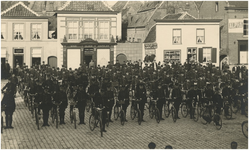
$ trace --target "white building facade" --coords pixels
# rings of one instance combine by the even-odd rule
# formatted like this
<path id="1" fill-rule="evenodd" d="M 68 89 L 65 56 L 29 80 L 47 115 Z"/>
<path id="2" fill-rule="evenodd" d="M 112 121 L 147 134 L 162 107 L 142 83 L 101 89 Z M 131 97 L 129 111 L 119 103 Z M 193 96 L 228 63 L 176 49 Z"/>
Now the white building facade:
<path id="1" fill-rule="evenodd" d="M 201 63 L 204 65 L 209 62 L 212 62 L 215 66 L 219 66 L 219 44 L 220 38 L 219 40 L 220 35 L 219 30 L 219 23 L 221 20 L 208 19 L 202 20 L 197 19 L 195 20 L 156 20 L 156 31 L 155 29 L 156 42 L 153 44 L 156 45 L 155 53 L 156 55 L 156 61 L 173 61 L 182 63 L 190 61 L 196 61 Z"/>

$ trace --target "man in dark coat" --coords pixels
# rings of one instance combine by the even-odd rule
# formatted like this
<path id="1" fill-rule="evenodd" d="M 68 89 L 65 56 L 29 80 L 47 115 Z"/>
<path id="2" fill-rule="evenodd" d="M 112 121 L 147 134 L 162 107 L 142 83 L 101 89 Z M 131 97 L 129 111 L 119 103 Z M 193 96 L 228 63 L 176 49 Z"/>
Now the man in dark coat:
<path id="1" fill-rule="evenodd" d="M 43 126 L 42 124 L 43 128 L 45 126 L 49 126 L 48 121 L 49 116 L 49 112 L 52 107 L 52 101 L 51 97 L 52 97 L 49 91 L 49 87 L 47 86 L 45 86 L 44 89 L 43 98 L 42 102 L 40 106 L 43 112 Z"/>
<path id="2" fill-rule="evenodd" d="M 106 108 L 108 112 L 109 110 L 109 117 L 108 115 L 109 119 L 109 122 L 114 122 L 111 120 L 112 110 L 112 109 L 114 105 L 114 93 L 111 89 L 111 85 L 110 82 L 107 86 L 107 90 L 104 94 L 104 98 L 103 96 L 104 100 L 105 105 L 106 103 Z"/>
<path id="3" fill-rule="evenodd" d="M 172 91 L 172 97 L 174 100 L 174 106 L 176 110 L 176 113 L 177 119 L 180 119 L 178 115 L 179 109 L 180 104 L 182 100 L 182 95 L 181 90 L 178 84 L 179 83 L 175 83 L 175 85 Z"/>
<path id="4" fill-rule="evenodd" d="M 119 101 L 123 101 L 126 103 L 122 104 L 122 109 L 124 110 L 125 114 L 125 119 L 126 117 L 127 108 L 129 104 L 129 93 L 128 86 L 122 85 L 121 88 L 120 92 L 119 90 L 118 99 Z M 126 118 L 125 121 L 127 121 Z"/>
<path id="5" fill-rule="evenodd" d="M 2 89 L 2 93 L 4 93 L 4 96 L 1 103 L 2 109 L 6 110 L 5 111 L 6 119 L 6 125 L 5 129 L 12 128 L 10 129 L 14 128 L 12 126 L 12 117 L 15 110 L 15 106 L 16 107 L 14 96 L 15 98 L 15 90 L 16 88 L 14 84 L 12 83 L 10 78 L 9 77 L 8 82 Z"/>
<path id="6" fill-rule="evenodd" d="M 139 104 L 139 108 L 141 112 L 142 117 L 142 121 L 145 121 L 143 120 L 144 112 L 144 107 L 147 99 L 146 94 L 146 90 L 143 84 L 141 82 L 138 87 L 137 89 L 136 87 L 136 92 L 135 97 L 139 100 L 140 100 Z"/>
<path id="7" fill-rule="evenodd" d="M 159 118 L 162 120 L 164 120 L 162 117 L 162 109 L 163 105 L 165 102 L 165 97 L 164 90 L 161 85 L 160 83 L 156 85 L 158 85 L 156 92 L 156 96 L 158 101 L 157 102 L 157 107 L 159 110 L 160 114 Z"/>
<path id="8" fill-rule="evenodd" d="M 85 116 L 85 109 L 88 97 L 88 96 L 85 89 L 84 88 L 82 84 L 79 85 L 79 90 L 77 92 L 75 96 L 77 102 L 77 106 L 75 107 L 78 107 L 79 114 L 79 118 L 80 122 L 79 124 L 84 124 L 85 126 L 85 120 L 84 122 Z"/>

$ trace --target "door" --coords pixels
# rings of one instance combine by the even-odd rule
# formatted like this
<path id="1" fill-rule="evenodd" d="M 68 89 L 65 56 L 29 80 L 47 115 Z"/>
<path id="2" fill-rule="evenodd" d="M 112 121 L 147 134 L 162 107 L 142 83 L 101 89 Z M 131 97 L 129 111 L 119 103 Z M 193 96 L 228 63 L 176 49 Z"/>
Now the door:
<path id="1" fill-rule="evenodd" d="M 117 59 L 120 64 L 125 64 L 127 60 L 127 59 L 126 55 L 122 54 L 119 54 L 116 59 L 116 61 Z"/>
<path id="2" fill-rule="evenodd" d="M 39 57 L 33 57 L 32 60 L 32 64 L 33 66 L 40 65 L 41 65 L 41 58 Z"/>
<path id="3" fill-rule="evenodd" d="M 14 60 L 13 64 L 14 68 L 16 67 L 17 63 L 18 63 L 21 68 L 23 65 L 23 55 L 14 55 L 14 57 L 13 62 Z"/>
<path id="4" fill-rule="evenodd" d="M 57 57 L 53 56 L 52 56 L 48 58 L 48 64 L 52 67 L 58 68 L 57 67 Z"/>
<path id="5" fill-rule="evenodd" d="M 86 55 L 84 58 L 85 61 L 87 66 L 89 66 L 89 62 L 90 63 L 92 59 L 92 55 Z"/>

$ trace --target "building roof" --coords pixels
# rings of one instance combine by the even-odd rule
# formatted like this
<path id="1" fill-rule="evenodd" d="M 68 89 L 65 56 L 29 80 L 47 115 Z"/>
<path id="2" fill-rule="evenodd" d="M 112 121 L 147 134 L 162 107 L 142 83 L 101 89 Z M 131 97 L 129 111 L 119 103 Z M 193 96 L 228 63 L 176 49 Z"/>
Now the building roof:
<path id="1" fill-rule="evenodd" d="M 248 8 L 248 1 L 228 1 L 229 5 L 229 7 L 243 7 Z"/>
<path id="2" fill-rule="evenodd" d="M 156 22 L 172 22 L 170 23 L 175 22 L 219 22 L 223 20 L 221 19 L 177 19 L 179 20 L 171 19 L 155 19 Z"/>
<path id="3" fill-rule="evenodd" d="M 198 10 L 200 10 L 201 7 L 203 3 L 203 1 L 194 1 L 194 3 L 195 3 Z"/>
<path id="4" fill-rule="evenodd" d="M 16 4 L 20 1 L 1 1 L 1 12 L 2 12 L 9 8 L 15 4 Z M 29 4 L 29 2 L 27 1 L 22 1 L 27 7 Z"/>
<path id="5" fill-rule="evenodd" d="M 146 2 L 142 5 L 138 11 L 138 12 L 149 11 L 147 10 L 155 9 L 160 6 L 163 2 L 164 1 L 149 1 L 147 2 Z"/>
<path id="6" fill-rule="evenodd" d="M 117 1 L 112 7 L 113 10 L 116 11 L 122 11 L 120 10 L 124 9 L 124 5 L 125 7 L 128 2 L 129 1 Z"/>
<path id="7" fill-rule="evenodd" d="M 168 14 L 164 17 L 161 19 L 166 20 L 175 20 L 190 19 L 197 19 L 195 17 L 186 12 L 180 12 L 182 13 L 174 14 Z"/>
<path id="8" fill-rule="evenodd" d="M 30 3 L 29 7 L 36 12 L 41 12 L 45 10 L 49 12 L 52 12 L 65 5 L 66 1 L 30 1 Z"/>
<path id="9" fill-rule="evenodd" d="M 131 16 L 129 21 L 128 22 L 128 28 L 137 27 L 141 27 L 146 26 L 149 21 L 151 17 L 154 13 L 154 10 L 150 10 L 148 11 L 147 11 L 135 14 L 136 15 Z"/>
<path id="10" fill-rule="evenodd" d="M 34 17 L 39 16 L 38 14 L 29 8 L 22 2 L 18 2 L 7 9 L 5 11 L 1 12 L 1 16 L 6 17 Z"/>
<path id="11" fill-rule="evenodd" d="M 152 43 L 156 41 L 156 25 L 154 25 L 150 30 L 144 41 L 144 43 Z"/>
<path id="12" fill-rule="evenodd" d="M 70 1 L 66 3 L 65 2 L 64 6 L 63 6 L 57 10 L 64 11 L 113 11 L 113 9 L 107 4 L 105 3 L 107 2 L 101 1 Z"/>

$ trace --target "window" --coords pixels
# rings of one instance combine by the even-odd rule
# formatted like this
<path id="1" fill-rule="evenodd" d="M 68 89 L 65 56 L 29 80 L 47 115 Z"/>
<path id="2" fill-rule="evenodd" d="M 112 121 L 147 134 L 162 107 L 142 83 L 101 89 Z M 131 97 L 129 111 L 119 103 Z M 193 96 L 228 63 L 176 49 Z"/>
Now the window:
<path id="1" fill-rule="evenodd" d="M 197 29 L 196 37 L 197 36 L 196 38 L 197 40 L 197 43 L 204 43 L 205 39 L 205 30 L 203 29 Z"/>
<path id="2" fill-rule="evenodd" d="M 14 40 L 23 40 L 24 28 L 24 24 L 14 24 Z"/>
<path id="3" fill-rule="evenodd" d="M 211 61 L 211 48 L 203 48 L 203 63 L 207 62 L 205 63 L 207 63 Z"/>
<path id="4" fill-rule="evenodd" d="M 83 24 L 83 31 L 81 39 L 82 38 L 83 39 L 92 38 L 93 40 L 94 36 L 94 21 L 84 21 Z"/>
<path id="5" fill-rule="evenodd" d="M 100 21 L 99 24 L 99 39 L 104 39 L 105 40 L 109 39 L 109 22 L 107 21 Z"/>
<path id="6" fill-rule="evenodd" d="M 31 34 L 32 40 L 40 40 L 41 38 L 41 29 L 42 27 L 41 26 L 43 25 L 39 24 L 32 24 L 32 36 Z"/>
<path id="7" fill-rule="evenodd" d="M 138 43 L 141 43 L 141 39 L 139 37 L 137 40 Z"/>
<path id="8" fill-rule="evenodd" d="M 94 9 L 94 5 L 92 4 L 87 4 L 87 10 L 89 11 L 93 11 Z"/>
<path id="9" fill-rule="evenodd" d="M 69 21 L 67 22 L 68 30 L 68 39 L 78 39 L 78 35 L 77 37 L 78 31 L 78 21 Z"/>
<path id="10" fill-rule="evenodd" d="M 179 62 L 181 58 L 180 54 L 180 50 L 164 50 L 164 59 L 165 61 L 174 62 Z"/>
<path id="11" fill-rule="evenodd" d="M 218 12 L 219 10 L 219 6 L 218 2 L 215 2 L 215 11 Z"/>
<path id="12" fill-rule="evenodd" d="M 188 51 L 187 56 L 188 61 L 192 62 L 190 61 L 196 61 L 197 59 L 197 49 L 195 48 L 188 48 L 187 51 Z"/>
<path id="13" fill-rule="evenodd" d="M 248 19 L 247 19 L 242 22 L 244 22 L 243 29 L 243 35 L 247 35 L 248 37 Z"/>
<path id="14" fill-rule="evenodd" d="M 6 39 L 6 24 L 1 24 L 1 38 L 2 40 Z"/>
<path id="15" fill-rule="evenodd" d="M 181 29 L 173 29 L 173 44 L 181 44 Z"/>

